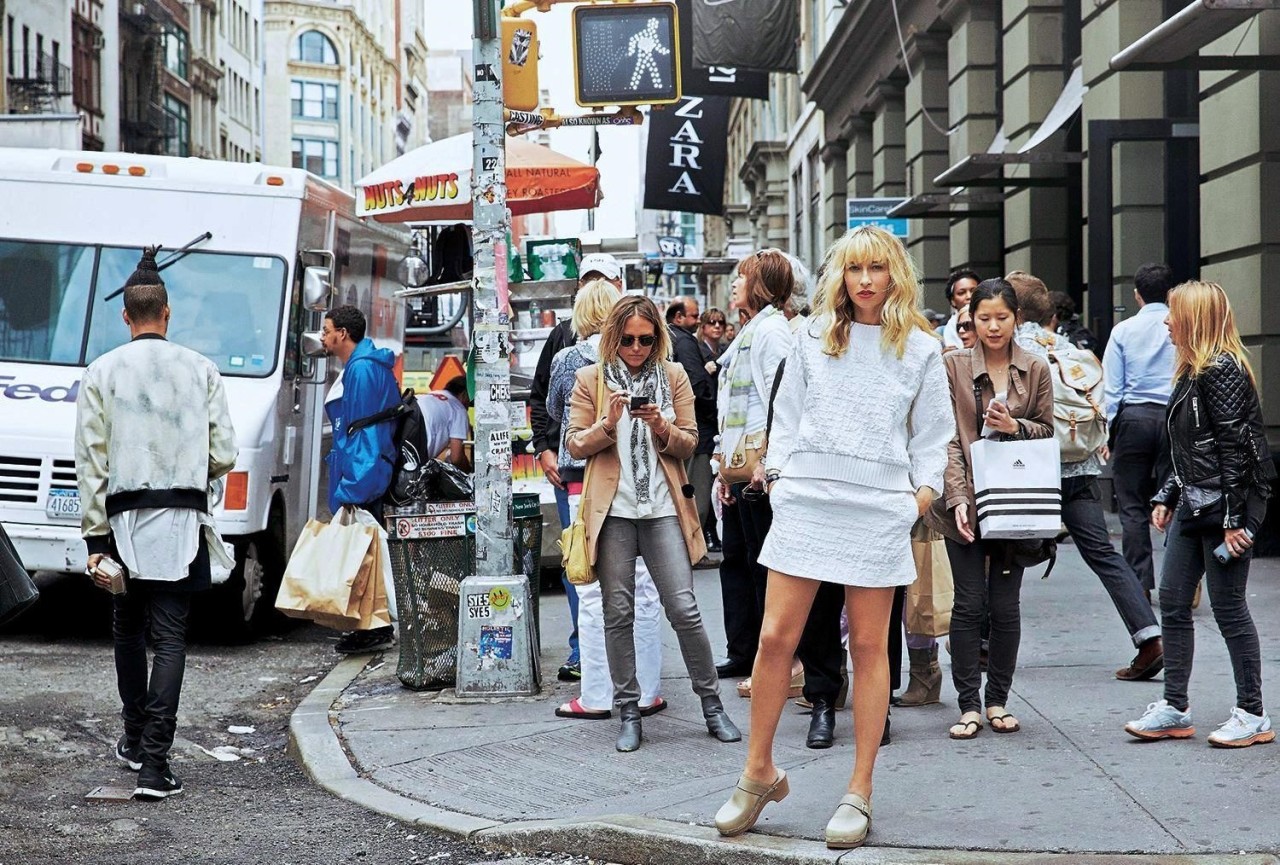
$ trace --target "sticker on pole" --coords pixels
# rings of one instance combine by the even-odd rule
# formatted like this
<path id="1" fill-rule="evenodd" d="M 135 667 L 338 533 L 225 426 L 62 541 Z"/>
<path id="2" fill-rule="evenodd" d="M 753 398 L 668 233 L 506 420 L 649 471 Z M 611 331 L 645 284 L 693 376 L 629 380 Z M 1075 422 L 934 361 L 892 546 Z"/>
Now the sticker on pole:
<path id="1" fill-rule="evenodd" d="M 467 617 L 470 620 L 490 619 L 492 615 L 490 603 L 489 592 L 482 593 L 468 594 L 466 599 Z"/>
<path id="2" fill-rule="evenodd" d="M 479 641 L 479 655 L 481 659 L 510 660 L 513 656 L 513 628 L 509 626 L 482 626 Z"/>

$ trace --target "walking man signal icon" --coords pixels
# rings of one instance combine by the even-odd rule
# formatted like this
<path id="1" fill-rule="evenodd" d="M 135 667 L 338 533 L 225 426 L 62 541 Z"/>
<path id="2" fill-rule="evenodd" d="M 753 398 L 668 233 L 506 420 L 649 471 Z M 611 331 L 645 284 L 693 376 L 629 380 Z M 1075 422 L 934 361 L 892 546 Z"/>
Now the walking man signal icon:
<path id="1" fill-rule="evenodd" d="M 637 56 L 636 65 L 629 84 L 631 90 L 638 90 L 646 71 L 650 75 L 652 87 L 656 89 L 663 86 L 659 67 L 653 54 L 670 55 L 670 48 L 663 45 L 658 36 L 660 21 L 656 18 L 650 18 L 644 30 L 631 37 L 628 46 L 627 57 Z"/>

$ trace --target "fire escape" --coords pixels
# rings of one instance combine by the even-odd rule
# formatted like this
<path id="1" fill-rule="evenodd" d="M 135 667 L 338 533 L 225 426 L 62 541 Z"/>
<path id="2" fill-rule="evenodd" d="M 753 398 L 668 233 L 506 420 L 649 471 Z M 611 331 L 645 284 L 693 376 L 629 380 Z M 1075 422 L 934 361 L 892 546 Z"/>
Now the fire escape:
<path id="1" fill-rule="evenodd" d="M 15 114 L 58 114 L 60 98 L 72 94 L 70 67 L 58 62 L 49 54 L 38 54 L 22 64 L 24 68 L 20 76 L 9 77 L 8 94 L 9 112 Z"/>
<path id="2" fill-rule="evenodd" d="M 170 21 L 169 13 L 155 0 L 124 0 L 121 5 L 121 114 L 121 149 L 127 152 L 154 154 L 163 153 L 173 132 L 163 106 L 164 40 L 165 25 Z"/>

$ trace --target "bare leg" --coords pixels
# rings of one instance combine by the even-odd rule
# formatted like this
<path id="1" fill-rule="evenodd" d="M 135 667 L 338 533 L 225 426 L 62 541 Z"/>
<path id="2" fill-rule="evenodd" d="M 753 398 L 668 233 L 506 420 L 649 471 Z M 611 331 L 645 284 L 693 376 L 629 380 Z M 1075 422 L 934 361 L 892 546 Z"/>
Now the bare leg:
<path id="1" fill-rule="evenodd" d="M 874 766 L 889 704 L 890 680 L 887 652 L 888 626 L 894 599 L 894 587 L 880 588 L 846 587 L 845 592 L 850 635 L 849 644 L 853 670 L 852 707 L 855 737 L 855 762 L 848 790 L 871 800 Z M 755 720 L 753 713 L 753 733 Z"/>
<path id="2" fill-rule="evenodd" d="M 744 775 L 747 779 L 768 785 L 773 783 L 778 775 L 773 760 L 772 748 L 777 726 L 788 697 L 793 658 L 820 582 L 791 576 L 770 570 L 760 640 L 752 674 L 751 727 Z"/>

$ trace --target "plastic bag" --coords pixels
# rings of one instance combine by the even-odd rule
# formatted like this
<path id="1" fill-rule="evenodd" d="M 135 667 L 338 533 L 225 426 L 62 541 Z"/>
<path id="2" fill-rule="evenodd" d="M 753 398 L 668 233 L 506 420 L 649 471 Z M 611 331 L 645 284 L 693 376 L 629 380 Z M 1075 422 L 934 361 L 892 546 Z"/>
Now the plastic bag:
<path id="1" fill-rule="evenodd" d="M 422 469 L 425 480 L 425 499 L 431 501 L 462 501 L 474 499 L 473 477 L 452 464 L 436 459 L 427 462 Z"/>

